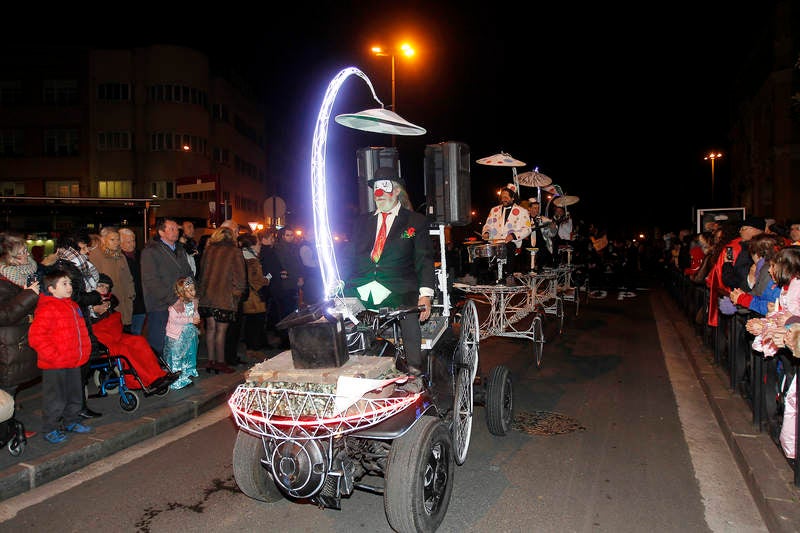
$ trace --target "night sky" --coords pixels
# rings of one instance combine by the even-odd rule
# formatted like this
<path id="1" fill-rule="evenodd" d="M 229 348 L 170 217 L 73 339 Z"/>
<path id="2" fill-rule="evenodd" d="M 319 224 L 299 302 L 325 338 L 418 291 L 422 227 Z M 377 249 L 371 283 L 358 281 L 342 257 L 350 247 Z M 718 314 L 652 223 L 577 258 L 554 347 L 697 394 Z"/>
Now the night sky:
<path id="1" fill-rule="evenodd" d="M 739 65 L 763 25 L 766 1 L 745 9 L 726 2 L 679 2 L 617 6 L 604 3 L 587 7 L 565 2 L 560 8 L 524 2 L 524 9 L 491 2 L 480 8 L 466 8 L 463 2 L 401 2 L 402 7 L 387 7 L 388 3 L 337 1 L 289 6 L 263 20 L 259 32 L 247 25 L 232 38 L 189 43 L 226 62 L 237 55 L 240 68 L 255 81 L 267 109 L 267 145 L 269 174 L 282 178 L 279 194 L 289 205 L 290 222 L 304 223 L 312 218 L 306 204 L 309 189 L 311 140 L 323 94 L 329 82 L 343 67 L 356 66 L 367 74 L 384 104 L 391 104 L 391 59 L 372 56 L 368 48 L 378 42 L 388 45 L 407 39 L 418 50 L 414 59 L 396 58 L 397 113 L 428 131 L 421 137 L 397 137 L 402 169 L 415 205 L 423 204 L 424 146 L 445 141 L 460 141 L 470 146 L 472 203 L 482 217 L 497 200 L 495 191 L 512 180 L 512 169 L 479 165 L 475 160 L 503 151 L 528 164 L 517 172 L 539 169 L 570 195 L 580 196 L 580 202 L 569 208 L 574 217 L 608 227 L 611 236 L 625 237 L 656 226 L 671 231 L 691 226 L 694 208 L 729 207 L 726 159 L 716 162 L 715 205 L 711 205 L 711 167 L 703 158 L 711 149 L 726 152 L 730 96 Z M 330 210 L 355 201 L 356 149 L 367 146 L 391 146 L 391 137 L 348 129 L 330 120 L 327 170 L 330 190 L 338 195 Z M 376 107 L 365 82 L 352 76 L 343 86 L 334 106 L 333 115 Z M 535 195 L 536 189 L 522 187 L 522 199 Z"/>

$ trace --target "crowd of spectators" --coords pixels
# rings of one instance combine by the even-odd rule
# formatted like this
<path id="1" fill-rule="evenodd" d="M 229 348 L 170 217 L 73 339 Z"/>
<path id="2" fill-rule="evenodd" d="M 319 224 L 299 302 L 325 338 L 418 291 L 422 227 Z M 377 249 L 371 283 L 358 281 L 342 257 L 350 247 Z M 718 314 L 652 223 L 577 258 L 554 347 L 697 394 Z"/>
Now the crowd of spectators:
<path id="1" fill-rule="evenodd" d="M 53 254 L 45 255 L 41 247 L 31 250 L 23 236 L 11 231 L 0 233 L 0 388 L 13 397 L 19 389 L 39 382 L 43 373 L 36 351 L 18 339 L 26 339 L 41 294 L 48 292 L 39 282 L 54 273 L 69 279 L 72 290 L 69 297 L 83 316 L 93 355 L 107 353 L 124 355 L 136 370 L 147 394 L 190 386 L 195 372 L 196 344 L 189 354 L 176 353 L 175 342 L 186 328 L 197 328 L 197 337 L 205 335 L 209 361 L 204 368 L 216 372 L 233 372 L 232 366 L 264 358 L 267 348 L 288 348 L 288 336 L 275 326 L 283 317 L 320 299 L 319 272 L 313 243 L 298 232 L 286 230 L 249 234 L 231 220 L 197 241 L 193 222 L 164 217 L 156 221 L 155 235 L 149 236 L 143 250 L 136 247 L 136 233 L 130 228 L 104 227 L 96 234 L 82 228 L 59 234 Z M 83 399 L 79 416 L 83 420 L 103 416 L 89 407 L 86 391 L 91 371 L 88 362 L 81 365 Z M 171 311 L 174 322 L 177 309 L 198 314 L 167 341 L 170 350 L 164 353 Z M 92 429 L 69 419 L 60 430 L 47 426 L 50 443 L 64 442 L 69 426 Z M 237 355 L 240 340 L 246 344 L 246 359 L 239 359 Z M 143 387 L 126 375 L 126 384 L 130 389 Z M 178 289 L 191 288 L 189 296 Z M 180 360 L 179 370 L 170 368 Z"/>

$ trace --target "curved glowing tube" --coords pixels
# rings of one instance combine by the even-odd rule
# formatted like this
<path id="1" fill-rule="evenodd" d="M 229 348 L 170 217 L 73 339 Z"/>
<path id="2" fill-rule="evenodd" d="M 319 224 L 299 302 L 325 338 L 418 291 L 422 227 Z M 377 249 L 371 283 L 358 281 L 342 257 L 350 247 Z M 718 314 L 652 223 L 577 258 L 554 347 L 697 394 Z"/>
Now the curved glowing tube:
<path id="1" fill-rule="evenodd" d="M 368 77 L 356 67 L 349 67 L 340 71 L 328 85 L 318 116 L 313 137 L 311 159 L 311 180 L 313 215 L 316 248 L 320 266 L 325 299 L 329 299 L 336 295 L 342 296 L 344 282 L 340 278 L 329 223 L 326 190 L 326 167 L 325 162 L 327 142 L 327 132 L 332 108 L 340 87 L 349 76 L 356 75 L 362 78 L 368 85 L 375 100 L 383 107 L 383 103 L 377 98 L 375 91 Z"/>

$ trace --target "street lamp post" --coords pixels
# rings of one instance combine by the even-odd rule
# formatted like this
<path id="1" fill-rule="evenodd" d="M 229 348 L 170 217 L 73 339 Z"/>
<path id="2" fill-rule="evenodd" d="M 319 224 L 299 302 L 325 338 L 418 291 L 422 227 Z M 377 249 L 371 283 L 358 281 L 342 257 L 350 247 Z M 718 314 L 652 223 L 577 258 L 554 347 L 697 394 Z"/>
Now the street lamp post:
<path id="1" fill-rule="evenodd" d="M 408 57 L 415 55 L 415 50 L 407 43 L 403 43 L 397 49 L 387 50 L 380 46 L 374 46 L 370 49 L 376 56 L 383 57 L 389 56 L 391 59 L 391 110 L 397 114 L 396 95 L 396 52 L 398 51 Z M 392 146 L 395 146 L 395 136 L 392 134 Z"/>
<path id="2" fill-rule="evenodd" d="M 714 200 L 714 194 L 715 172 L 715 160 L 721 158 L 723 154 L 716 152 L 710 152 L 703 160 L 711 160 L 711 202 L 713 208 Z"/>

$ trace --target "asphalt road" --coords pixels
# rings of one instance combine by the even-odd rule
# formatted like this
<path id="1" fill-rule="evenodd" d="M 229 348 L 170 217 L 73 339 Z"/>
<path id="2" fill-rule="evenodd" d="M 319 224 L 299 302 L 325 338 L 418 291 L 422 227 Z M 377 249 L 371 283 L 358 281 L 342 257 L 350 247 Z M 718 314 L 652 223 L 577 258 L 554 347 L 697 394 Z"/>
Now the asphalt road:
<path id="1" fill-rule="evenodd" d="M 656 295 L 642 290 L 636 297 L 618 299 L 615 293 L 581 306 L 579 318 L 570 306 L 566 331 L 559 337 L 549 323 L 542 369 L 534 365 L 529 340 L 493 337 L 481 341 L 481 368 L 485 372 L 497 363 L 510 367 L 514 381 L 516 410 L 520 425 L 503 438 L 488 434 L 483 407 L 477 407 L 467 462 L 456 469 L 453 496 L 440 531 L 644 532 L 767 531 L 686 359 L 673 350 Z M 342 503 L 341 512 L 283 500 L 271 505 L 251 500 L 238 491 L 232 474 L 231 459 L 236 430 L 224 406 L 188 424 L 50 484 L 9 501 L 19 509 L 15 517 L 0 524 L 1 531 L 85 531 L 89 530 L 155 532 L 180 530 L 218 532 L 241 531 L 389 531 L 381 496 L 357 491 Z"/>

